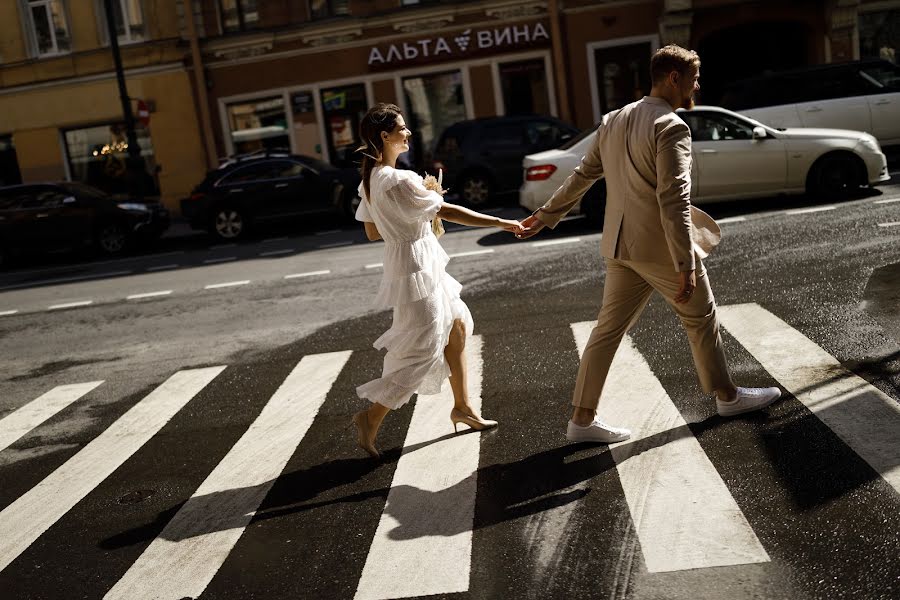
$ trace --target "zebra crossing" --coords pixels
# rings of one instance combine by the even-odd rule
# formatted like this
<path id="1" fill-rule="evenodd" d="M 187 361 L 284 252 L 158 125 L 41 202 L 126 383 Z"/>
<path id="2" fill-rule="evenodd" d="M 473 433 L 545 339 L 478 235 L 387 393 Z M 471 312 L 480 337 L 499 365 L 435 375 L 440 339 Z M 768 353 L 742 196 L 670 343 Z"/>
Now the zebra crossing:
<path id="1" fill-rule="evenodd" d="M 634 437 L 609 449 L 640 549 L 643 570 L 661 574 L 740 565 L 765 564 L 775 560 L 764 535 L 759 534 L 661 382 L 630 337 L 625 337 L 614 362 L 599 411 L 606 420 L 631 427 Z M 255 522 L 254 517 L 322 410 L 337 379 L 354 365 L 354 353 L 348 350 L 303 356 L 239 439 L 109 587 L 103 598 L 201 598 Z M 473 550 L 478 541 L 477 499 L 491 490 L 478 487 L 482 433 L 453 434 L 446 416 L 453 399 L 447 385 L 441 395 L 417 398 L 374 535 L 361 540 L 336 526 L 334 544 L 364 544 L 367 550 L 352 593 L 357 600 L 375 600 L 472 592 Z M 887 502 L 897 502 L 900 482 L 900 408 L 897 401 L 848 370 L 808 338 L 758 304 L 720 306 L 723 326 L 778 383 L 872 468 L 894 494 Z M 131 458 L 204 389 L 230 367 L 221 365 L 176 372 L 54 471 L 0 511 L 0 592 L 5 571 L 13 574 L 23 553 Z M 0 419 L 0 452 L 17 443 L 42 423 L 88 396 L 105 382 L 93 381 L 58 386 Z M 475 335 L 466 346 L 472 406 L 480 410 L 485 366 L 490 363 L 483 336 Z M 581 354 L 594 323 L 569 324 L 571 345 Z M 334 432 L 348 446 L 356 437 Z M 587 495 L 589 480 L 576 487 Z"/>

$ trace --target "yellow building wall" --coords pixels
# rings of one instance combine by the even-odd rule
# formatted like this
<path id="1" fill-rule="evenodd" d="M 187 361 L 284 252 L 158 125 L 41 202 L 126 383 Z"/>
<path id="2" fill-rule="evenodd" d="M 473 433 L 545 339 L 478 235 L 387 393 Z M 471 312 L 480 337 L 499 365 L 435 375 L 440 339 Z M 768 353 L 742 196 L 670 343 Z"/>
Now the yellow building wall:
<path id="1" fill-rule="evenodd" d="M 122 120 L 122 113 L 115 78 L 101 81 L 78 83 L 28 90 L 0 96 L 0 133 L 12 133 L 24 182 L 64 178 L 64 157 L 59 130 L 67 128 L 98 125 Z M 128 77 L 128 94 L 133 98 L 141 98 L 155 102 L 155 112 L 151 113 L 150 132 L 156 163 L 162 168 L 159 176 L 162 202 L 172 209 L 178 211 L 178 200 L 188 194 L 191 188 L 201 180 L 206 170 L 201 138 L 188 74 L 182 71 Z"/>
<path id="2" fill-rule="evenodd" d="M 7 63 L 24 60 L 27 56 L 25 43 L 22 34 L 21 20 L 17 2 L 0 2 L 0 61 Z"/>

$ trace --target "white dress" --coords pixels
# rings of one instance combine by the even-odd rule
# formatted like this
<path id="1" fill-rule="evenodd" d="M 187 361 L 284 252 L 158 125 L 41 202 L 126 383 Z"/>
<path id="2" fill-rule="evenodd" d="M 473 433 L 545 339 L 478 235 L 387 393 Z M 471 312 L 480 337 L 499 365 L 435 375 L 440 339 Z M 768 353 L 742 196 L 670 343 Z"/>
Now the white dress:
<path id="1" fill-rule="evenodd" d="M 359 190 L 362 201 L 356 214 L 356 220 L 375 223 L 384 241 L 383 277 L 375 301 L 377 308 L 393 308 L 393 326 L 373 343 L 376 349 L 387 349 L 382 376 L 357 388 L 359 397 L 395 410 L 408 402 L 412 394 L 434 394 L 439 392 L 450 371 L 443 355 L 454 319 L 462 319 L 468 335 L 472 334 L 473 322 L 469 310 L 460 298 L 461 285 L 444 271 L 449 259 L 433 232 L 431 222 L 440 208 L 443 199 L 441 195 L 424 187 L 422 178 L 413 172 L 378 165 L 371 173 L 369 198 L 361 183 Z"/>

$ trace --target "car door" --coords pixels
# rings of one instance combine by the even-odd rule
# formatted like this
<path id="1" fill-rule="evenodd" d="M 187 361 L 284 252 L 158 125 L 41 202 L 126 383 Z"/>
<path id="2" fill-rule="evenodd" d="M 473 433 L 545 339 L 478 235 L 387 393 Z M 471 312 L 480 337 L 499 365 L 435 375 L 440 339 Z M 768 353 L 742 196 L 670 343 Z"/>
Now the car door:
<path id="1" fill-rule="evenodd" d="M 762 139 L 753 139 L 753 122 L 745 120 L 736 115 L 714 111 L 695 110 L 679 113 L 691 129 L 693 158 L 699 179 L 696 190 L 696 198 L 700 200 L 758 195 L 777 192 L 785 188 L 787 173 L 785 142 L 772 136 Z"/>
<path id="2" fill-rule="evenodd" d="M 866 97 L 872 90 L 872 86 L 865 81 L 854 67 L 848 66 L 806 74 L 802 82 L 802 94 L 808 100 L 798 103 L 797 108 L 803 127 L 814 128 L 832 128 L 871 132 L 872 122 L 868 99 Z"/>
<path id="3" fill-rule="evenodd" d="M 272 168 L 273 176 L 272 187 L 273 203 L 277 205 L 278 215 L 297 215 L 324 211 L 329 209 L 331 205 L 331 199 L 327 190 L 321 188 L 319 176 L 311 169 L 296 161 L 284 160 L 273 163 Z"/>
<path id="4" fill-rule="evenodd" d="M 481 136 L 481 155 L 486 164 L 494 174 L 495 178 L 496 191 L 501 192 L 517 189 L 521 185 L 523 177 L 521 166 L 522 160 L 527 153 L 524 122 L 517 120 L 486 124 L 482 129 Z"/>
<path id="5" fill-rule="evenodd" d="M 871 133 L 884 144 L 900 144 L 900 66 L 884 61 L 862 66 L 860 75 L 874 86 L 873 93 L 867 96 L 871 114 L 872 128 Z"/>
<path id="6" fill-rule="evenodd" d="M 24 217 L 29 224 L 30 236 L 29 244 L 44 250 L 64 248 L 74 245 L 77 241 L 76 232 L 66 226 L 64 207 L 64 201 L 68 195 L 61 189 L 51 186 L 36 186 L 31 193 L 22 198 L 20 205 L 23 211 Z"/>
<path id="7" fill-rule="evenodd" d="M 271 218 L 279 214 L 280 210 L 277 205 L 277 198 L 274 192 L 274 176 L 278 173 L 273 168 L 272 161 L 261 159 L 236 168 L 215 184 L 218 197 L 217 201 L 242 209 L 247 216 L 254 219 L 263 220 Z"/>

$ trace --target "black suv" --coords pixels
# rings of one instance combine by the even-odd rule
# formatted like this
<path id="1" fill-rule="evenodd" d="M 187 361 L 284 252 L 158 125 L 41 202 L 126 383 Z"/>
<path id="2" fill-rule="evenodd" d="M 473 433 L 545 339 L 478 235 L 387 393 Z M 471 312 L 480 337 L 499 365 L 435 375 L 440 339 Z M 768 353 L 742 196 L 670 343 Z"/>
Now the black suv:
<path id="1" fill-rule="evenodd" d="M 459 194 L 462 201 L 470 205 L 481 205 L 488 201 L 492 195 L 517 191 L 523 182 L 522 160 L 526 155 L 555 148 L 578 134 L 580 130 L 553 117 L 539 116 L 511 116 L 475 119 L 456 123 L 445 130 L 436 144 L 431 167 L 436 175 L 439 168 L 444 170 L 444 185 L 451 194 Z"/>
<path id="2" fill-rule="evenodd" d="M 153 241 L 169 227 L 169 211 L 156 201 L 119 200 L 91 186 L 76 182 L 61 182 L 19 185 L 0 188 L 0 264 L 10 256 L 22 253 L 36 253 L 91 246 L 109 255 L 121 254 L 131 243 Z"/>
<path id="3" fill-rule="evenodd" d="M 231 241 L 244 237 L 252 226 L 269 221 L 318 213 L 335 213 L 352 219 L 359 202 L 357 190 L 360 180 L 358 170 L 351 168 L 338 168 L 314 158 L 277 151 L 265 151 L 233 158 L 208 173 L 205 178 L 192 192 L 190 197 L 181 201 L 182 214 L 195 229 L 205 230 L 221 239 Z"/>

